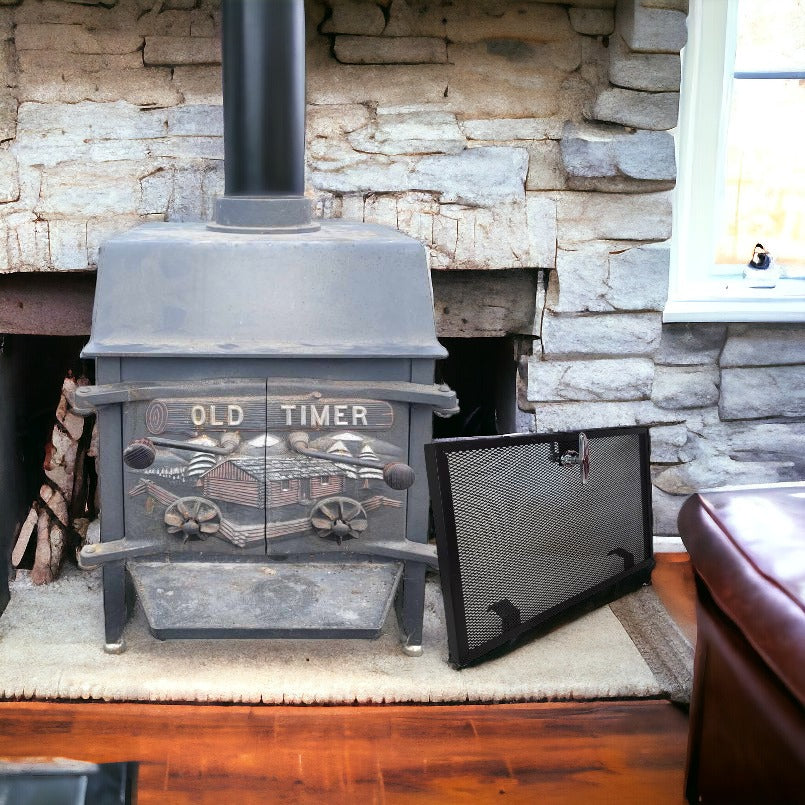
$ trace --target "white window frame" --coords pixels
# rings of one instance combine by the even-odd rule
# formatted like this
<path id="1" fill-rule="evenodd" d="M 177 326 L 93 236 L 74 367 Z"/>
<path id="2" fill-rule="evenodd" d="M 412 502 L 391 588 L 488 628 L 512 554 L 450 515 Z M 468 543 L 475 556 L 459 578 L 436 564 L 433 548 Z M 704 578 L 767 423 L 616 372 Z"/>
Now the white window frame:
<path id="1" fill-rule="evenodd" d="M 737 27 L 737 0 L 691 0 L 688 21 L 688 41 L 684 48 L 679 123 L 677 134 L 677 181 L 674 198 L 668 299 L 663 314 L 665 322 L 805 322 L 805 280 L 781 278 L 774 289 L 750 289 L 735 275 L 718 277 L 715 264 L 718 209 L 724 169 L 723 156 L 728 124 Z"/>

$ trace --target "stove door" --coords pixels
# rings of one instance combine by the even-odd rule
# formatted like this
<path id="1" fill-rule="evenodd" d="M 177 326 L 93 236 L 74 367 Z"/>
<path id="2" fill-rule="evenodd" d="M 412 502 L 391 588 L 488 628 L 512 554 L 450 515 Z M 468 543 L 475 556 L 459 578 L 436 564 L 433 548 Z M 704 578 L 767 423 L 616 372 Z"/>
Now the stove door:
<path id="1" fill-rule="evenodd" d="M 193 393 L 185 396 L 164 395 L 123 405 L 125 517 L 126 539 L 160 546 L 157 552 L 197 554 L 265 554 L 265 482 L 266 402 L 265 382 L 220 381 L 194 384 Z"/>
<path id="2" fill-rule="evenodd" d="M 267 400 L 266 465 L 265 487 L 267 552 L 275 557 L 326 554 L 332 558 L 343 553 L 372 553 L 371 544 L 403 538 L 406 532 L 406 492 L 391 489 L 384 480 L 384 466 L 391 462 L 408 462 L 409 404 L 368 398 L 356 393 L 334 391 L 335 382 L 329 381 L 326 389 L 316 391 L 317 381 L 310 380 L 310 393 L 283 393 L 283 389 L 270 385 Z M 296 453 L 292 443 L 302 433 L 308 454 Z"/>

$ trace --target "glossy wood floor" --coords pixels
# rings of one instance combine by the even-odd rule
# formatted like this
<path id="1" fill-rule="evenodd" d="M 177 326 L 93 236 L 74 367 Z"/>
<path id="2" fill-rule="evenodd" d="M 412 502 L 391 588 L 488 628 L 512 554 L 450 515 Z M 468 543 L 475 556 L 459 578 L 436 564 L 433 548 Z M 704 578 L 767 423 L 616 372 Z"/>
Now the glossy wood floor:
<path id="1" fill-rule="evenodd" d="M 678 708 L 663 700 L 473 706 L 264 707 L 0 702 L 0 756 L 62 756 L 99 762 L 140 760 L 139 804 L 160 803 L 458 803 L 681 803 L 688 717 Z M 693 635 L 692 573 L 685 556 L 660 555 L 654 581 L 659 595 L 685 631 Z"/>

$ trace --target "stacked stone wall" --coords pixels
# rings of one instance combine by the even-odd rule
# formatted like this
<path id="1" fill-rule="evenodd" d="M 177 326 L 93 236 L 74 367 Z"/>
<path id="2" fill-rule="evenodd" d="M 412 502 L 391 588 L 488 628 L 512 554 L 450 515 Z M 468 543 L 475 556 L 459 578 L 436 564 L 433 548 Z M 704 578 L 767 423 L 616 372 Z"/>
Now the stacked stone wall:
<path id="1" fill-rule="evenodd" d="M 520 0 L 307 0 L 307 186 L 320 214 L 392 225 L 423 241 L 435 275 L 437 323 L 442 336 L 516 335 L 521 345 L 519 396 L 522 429 L 548 430 L 636 424 L 651 425 L 657 534 L 674 534 L 676 512 L 686 493 L 705 486 L 804 477 L 805 389 L 802 329 L 795 326 L 662 325 L 668 274 L 672 191 L 676 174 L 673 135 L 679 101 L 680 49 L 685 43 L 686 0 L 578 0 L 562 3 Z M 77 270 L 96 266 L 99 244 L 110 235 L 147 220 L 200 221 L 210 219 L 212 199 L 224 191 L 220 75 L 220 10 L 217 0 L 0 0 L 0 272 Z"/>

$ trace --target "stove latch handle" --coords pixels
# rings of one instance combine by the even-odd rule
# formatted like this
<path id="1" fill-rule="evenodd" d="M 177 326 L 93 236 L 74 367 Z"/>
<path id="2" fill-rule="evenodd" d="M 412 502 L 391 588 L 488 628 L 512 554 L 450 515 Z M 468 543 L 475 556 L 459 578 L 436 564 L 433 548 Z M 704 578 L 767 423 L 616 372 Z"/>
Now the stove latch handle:
<path id="1" fill-rule="evenodd" d="M 440 418 L 449 418 L 460 413 L 459 400 L 454 392 L 447 384 L 443 383 L 438 386 L 438 392 L 445 394 L 447 399 L 454 404 L 439 408 L 434 408 L 433 414 Z"/>
<path id="2" fill-rule="evenodd" d="M 160 446 L 175 449 L 218 455 L 231 455 L 240 444 L 240 438 L 236 433 L 222 435 L 221 446 L 209 446 L 161 438 L 145 438 L 133 440 L 123 451 L 123 460 L 126 465 L 134 469 L 142 470 L 152 465 L 156 457 L 156 446 Z"/>
<path id="3" fill-rule="evenodd" d="M 306 456 L 326 460 L 336 464 L 346 464 L 373 469 L 377 469 L 377 464 L 349 456 L 336 456 L 309 448 L 309 434 L 301 431 L 289 434 L 288 440 L 289 444 L 294 451 Z M 414 470 L 407 464 L 400 462 L 389 462 L 382 469 L 384 482 L 391 488 L 395 490 L 404 490 L 412 486 L 415 480 Z"/>

